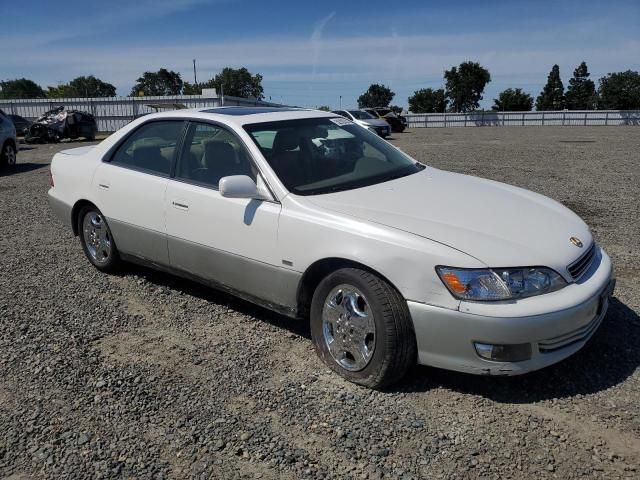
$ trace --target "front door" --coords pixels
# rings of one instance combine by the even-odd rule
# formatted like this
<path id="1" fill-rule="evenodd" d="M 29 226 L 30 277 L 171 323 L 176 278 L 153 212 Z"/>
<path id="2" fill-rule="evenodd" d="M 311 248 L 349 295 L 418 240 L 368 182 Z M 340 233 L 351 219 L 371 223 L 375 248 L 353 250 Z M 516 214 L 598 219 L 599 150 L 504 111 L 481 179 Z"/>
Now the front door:
<path id="1" fill-rule="evenodd" d="M 296 280 L 289 271 L 283 269 L 277 253 L 277 239 L 280 204 L 275 201 L 225 198 L 217 191 L 220 178 L 233 175 L 246 175 L 259 182 L 263 181 L 244 146 L 235 135 L 224 128 L 213 124 L 192 122 L 188 128 L 174 178 L 169 181 L 166 194 L 166 214 L 169 255 L 172 267 L 198 276 L 235 292 L 270 303 L 285 305 L 293 302 L 291 292 L 295 290 Z"/>

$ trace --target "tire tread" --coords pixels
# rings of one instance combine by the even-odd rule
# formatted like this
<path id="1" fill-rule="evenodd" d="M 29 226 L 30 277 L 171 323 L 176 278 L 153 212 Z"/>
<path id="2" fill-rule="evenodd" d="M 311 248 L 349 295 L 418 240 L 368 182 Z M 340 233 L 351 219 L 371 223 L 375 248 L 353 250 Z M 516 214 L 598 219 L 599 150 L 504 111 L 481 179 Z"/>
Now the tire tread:
<path id="1" fill-rule="evenodd" d="M 336 364 L 330 364 L 333 370 L 355 383 L 374 389 L 381 389 L 401 379 L 416 362 L 417 352 L 415 334 L 410 314 L 405 300 L 395 288 L 386 281 L 370 271 L 357 268 L 349 267 L 337 270 L 325 278 L 321 285 L 326 281 L 331 281 L 331 277 L 341 275 L 357 277 L 369 290 L 368 294 L 375 296 L 376 300 L 381 307 L 384 320 L 385 330 L 383 336 L 385 343 L 385 355 L 380 363 L 380 367 L 366 376 L 340 371 L 340 367 Z"/>

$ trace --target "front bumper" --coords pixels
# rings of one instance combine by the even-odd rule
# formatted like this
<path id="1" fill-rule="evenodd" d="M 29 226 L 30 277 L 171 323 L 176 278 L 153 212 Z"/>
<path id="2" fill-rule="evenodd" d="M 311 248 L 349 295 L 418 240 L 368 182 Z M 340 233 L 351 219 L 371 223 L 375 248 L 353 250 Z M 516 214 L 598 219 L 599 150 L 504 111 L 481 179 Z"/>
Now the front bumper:
<path id="1" fill-rule="evenodd" d="M 376 126 L 372 128 L 374 128 L 379 136 L 383 137 L 383 138 L 391 134 L 391 128 L 387 126 Z"/>
<path id="2" fill-rule="evenodd" d="M 492 375 L 516 375 L 543 368 L 563 360 L 581 349 L 599 327 L 605 316 L 615 285 L 611 263 L 605 252 L 601 251 L 598 262 L 584 278 L 556 293 L 565 295 L 567 304 L 564 308 L 521 316 L 504 316 L 501 308 L 506 307 L 511 312 L 517 312 L 516 305 L 495 303 L 492 307 L 495 311 L 495 316 L 467 313 L 410 301 L 408 305 L 413 320 L 418 346 L 418 359 L 420 364 L 475 374 Z M 500 362 L 483 359 L 476 352 L 474 342 L 499 345 L 531 344 L 531 359 L 515 362 Z M 530 311 L 533 298 L 538 302 L 543 311 L 547 303 L 544 295 L 527 299 L 526 311 Z"/>

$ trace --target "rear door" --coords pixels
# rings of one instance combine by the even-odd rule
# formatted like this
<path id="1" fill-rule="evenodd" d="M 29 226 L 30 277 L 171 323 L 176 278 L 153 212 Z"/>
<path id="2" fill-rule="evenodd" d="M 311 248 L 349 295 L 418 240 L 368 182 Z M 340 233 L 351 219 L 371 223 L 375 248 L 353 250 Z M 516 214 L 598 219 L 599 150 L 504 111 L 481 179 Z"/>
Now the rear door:
<path id="1" fill-rule="evenodd" d="M 175 120 L 157 120 L 145 123 L 129 135 L 117 148 L 114 153 L 99 166 L 93 180 L 93 187 L 97 193 L 98 206 L 106 217 L 113 234 L 117 247 L 121 252 L 163 265 L 169 265 L 166 234 L 165 213 L 165 197 L 169 176 L 176 157 L 186 122 Z"/>

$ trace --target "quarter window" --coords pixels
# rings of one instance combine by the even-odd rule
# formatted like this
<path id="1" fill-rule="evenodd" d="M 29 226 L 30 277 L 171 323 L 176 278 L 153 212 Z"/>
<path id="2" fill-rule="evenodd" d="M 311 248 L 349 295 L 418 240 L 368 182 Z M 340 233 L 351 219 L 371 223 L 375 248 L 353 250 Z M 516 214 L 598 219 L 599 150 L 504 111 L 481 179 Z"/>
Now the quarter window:
<path id="1" fill-rule="evenodd" d="M 183 149 L 176 172 L 176 178 L 210 187 L 217 188 L 221 178 L 234 175 L 246 175 L 256 181 L 256 170 L 252 165 L 245 149 L 234 135 L 222 128 L 214 125 L 201 123 L 191 123 L 187 132 Z"/>
<path id="2" fill-rule="evenodd" d="M 180 121 L 158 121 L 145 124 L 128 137 L 124 143 L 120 146 L 112 158 L 111 163 L 164 176 L 169 176 L 172 162 L 176 153 L 176 148 L 183 130 L 184 122 Z"/>

